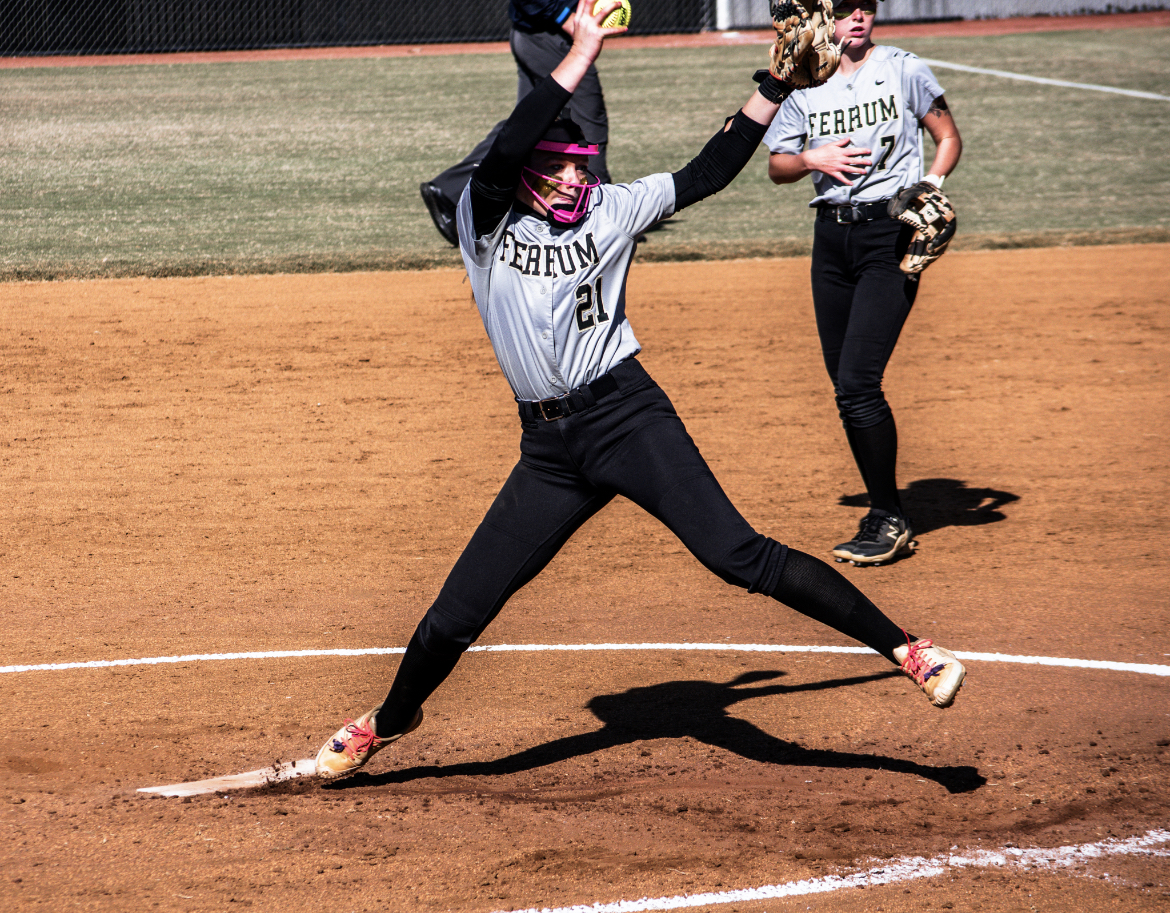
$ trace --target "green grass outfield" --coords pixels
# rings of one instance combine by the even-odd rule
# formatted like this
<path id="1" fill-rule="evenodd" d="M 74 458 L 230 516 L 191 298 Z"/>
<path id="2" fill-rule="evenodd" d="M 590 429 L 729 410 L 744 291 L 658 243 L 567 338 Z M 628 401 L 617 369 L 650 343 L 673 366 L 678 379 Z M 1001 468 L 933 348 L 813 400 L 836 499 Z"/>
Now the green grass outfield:
<path id="1" fill-rule="evenodd" d="M 416 186 L 462 156 L 514 103 L 515 66 L 507 53 L 464 56 L 0 70 L 1 279 L 419 267 L 458 264 L 458 255 L 433 231 Z M 956 248 L 1170 239 L 1170 171 L 1164 145 L 1170 129 L 1170 103 L 937 69 L 966 143 L 962 164 L 947 186 L 961 218 Z M 682 166 L 748 95 L 751 72 L 767 58 L 765 46 L 607 51 L 599 62 L 611 117 L 611 168 L 617 181 Z M 1046 33 L 976 38 L 903 39 L 894 43 L 927 58 L 1051 78 L 1169 94 L 1170 29 Z M 764 149 L 725 192 L 682 213 L 640 247 L 640 256 L 657 259 L 798 254 L 809 250 L 811 183 L 777 188 L 766 179 Z"/>

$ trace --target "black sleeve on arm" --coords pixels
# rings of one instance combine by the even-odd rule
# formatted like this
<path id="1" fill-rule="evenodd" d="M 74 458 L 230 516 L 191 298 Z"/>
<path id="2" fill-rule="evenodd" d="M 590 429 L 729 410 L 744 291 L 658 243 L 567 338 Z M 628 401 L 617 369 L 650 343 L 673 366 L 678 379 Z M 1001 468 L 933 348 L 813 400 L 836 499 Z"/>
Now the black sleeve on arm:
<path id="1" fill-rule="evenodd" d="M 572 95 L 550 76 L 542 81 L 527 95 L 519 101 L 497 136 L 490 150 L 475 171 L 470 183 L 470 191 L 475 237 L 481 237 L 496 228 L 512 206 L 521 177 L 521 171 L 536 144 L 547 131 Z"/>
<path id="2" fill-rule="evenodd" d="M 740 112 L 730 119 L 730 128 L 722 130 L 713 136 L 698 155 L 682 169 L 673 174 L 676 195 L 675 212 L 723 189 L 736 177 L 750 159 L 767 131 L 767 125 L 760 124 Z"/>

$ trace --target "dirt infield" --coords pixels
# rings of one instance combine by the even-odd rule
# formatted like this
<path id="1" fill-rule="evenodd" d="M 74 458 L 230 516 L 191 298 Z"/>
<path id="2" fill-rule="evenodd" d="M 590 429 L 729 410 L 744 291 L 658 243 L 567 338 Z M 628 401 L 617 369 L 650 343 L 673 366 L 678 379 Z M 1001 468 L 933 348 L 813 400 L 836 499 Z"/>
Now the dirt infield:
<path id="1" fill-rule="evenodd" d="M 1170 702 L 1164 677 L 1134 672 L 971 660 L 969 682 L 952 711 L 936 712 L 878 657 L 835 653 L 652 650 L 470 654 L 429 705 L 426 725 L 344 785 L 291 784 L 227 797 L 145 798 L 136 789 L 309 757 L 344 716 L 362 712 L 384 695 L 395 657 L 236 658 L 92 669 L 9 671 L 6 666 L 249 651 L 358 649 L 402 646 L 515 459 L 519 423 L 460 272 L 396 273 L 6 284 L 0 313 L 5 369 L 3 598 L 6 606 L 0 762 L 0 908 L 212 910 L 233 902 L 266 910 L 498 911 L 789 884 L 923 854 L 1088 844 L 1166 827 L 1170 790 Z M 904 625 L 962 651 L 1167 665 L 1166 448 L 1170 338 L 1167 245 L 952 253 L 931 268 L 887 377 L 903 440 L 901 479 L 921 549 L 887 569 L 842 569 Z M 758 528 L 820 556 L 854 526 L 863 506 L 815 345 L 805 259 L 634 265 L 629 308 L 647 367 L 667 390 L 731 496 Z M 657 522 L 619 501 L 593 520 L 487 632 L 485 644 L 848 644 L 841 637 L 763 598 L 731 589 L 708 575 Z M 1166 910 L 1170 900 L 1166 856 L 1143 854 L 1052 866 L 955 868 L 911 882 L 700 907 L 713 910 Z"/>

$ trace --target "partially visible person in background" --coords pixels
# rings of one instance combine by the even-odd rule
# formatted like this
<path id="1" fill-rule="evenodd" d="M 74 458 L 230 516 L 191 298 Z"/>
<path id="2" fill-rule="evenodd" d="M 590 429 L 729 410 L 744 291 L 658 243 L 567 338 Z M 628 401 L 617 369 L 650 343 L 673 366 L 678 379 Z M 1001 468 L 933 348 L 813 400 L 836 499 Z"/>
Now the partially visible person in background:
<path id="1" fill-rule="evenodd" d="M 575 4 L 560 0 L 509 0 L 509 15 L 511 22 L 510 47 L 517 66 L 518 83 L 517 102 L 524 97 L 559 65 L 571 47 L 575 24 Z M 437 230 L 452 246 L 459 246 L 455 221 L 456 203 L 477 167 L 489 150 L 505 121 L 500 121 L 478 145 L 461 161 L 420 186 L 420 193 Z M 590 171 L 604 183 L 611 183 L 605 159 L 608 136 L 608 120 L 602 89 L 596 68 L 591 65 L 570 100 L 565 114 L 581 127 L 588 143 L 597 147 L 598 153 L 590 163 Z"/>

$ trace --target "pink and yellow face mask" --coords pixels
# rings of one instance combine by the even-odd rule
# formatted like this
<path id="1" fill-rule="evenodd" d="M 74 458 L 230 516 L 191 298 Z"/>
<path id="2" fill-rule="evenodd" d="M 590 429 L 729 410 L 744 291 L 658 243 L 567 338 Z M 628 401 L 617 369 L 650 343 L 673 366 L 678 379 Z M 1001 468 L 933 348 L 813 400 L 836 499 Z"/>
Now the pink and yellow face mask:
<path id="1" fill-rule="evenodd" d="M 586 162 L 577 159 L 600 154 L 597 145 L 543 140 L 536 144 L 531 165 L 522 169 L 521 182 L 525 188 L 544 204 L 550 218 L 562 224 L 574 224 L 584 215 L 592 189 L 600 184 L 600 179 L 590 173 Z"/>

